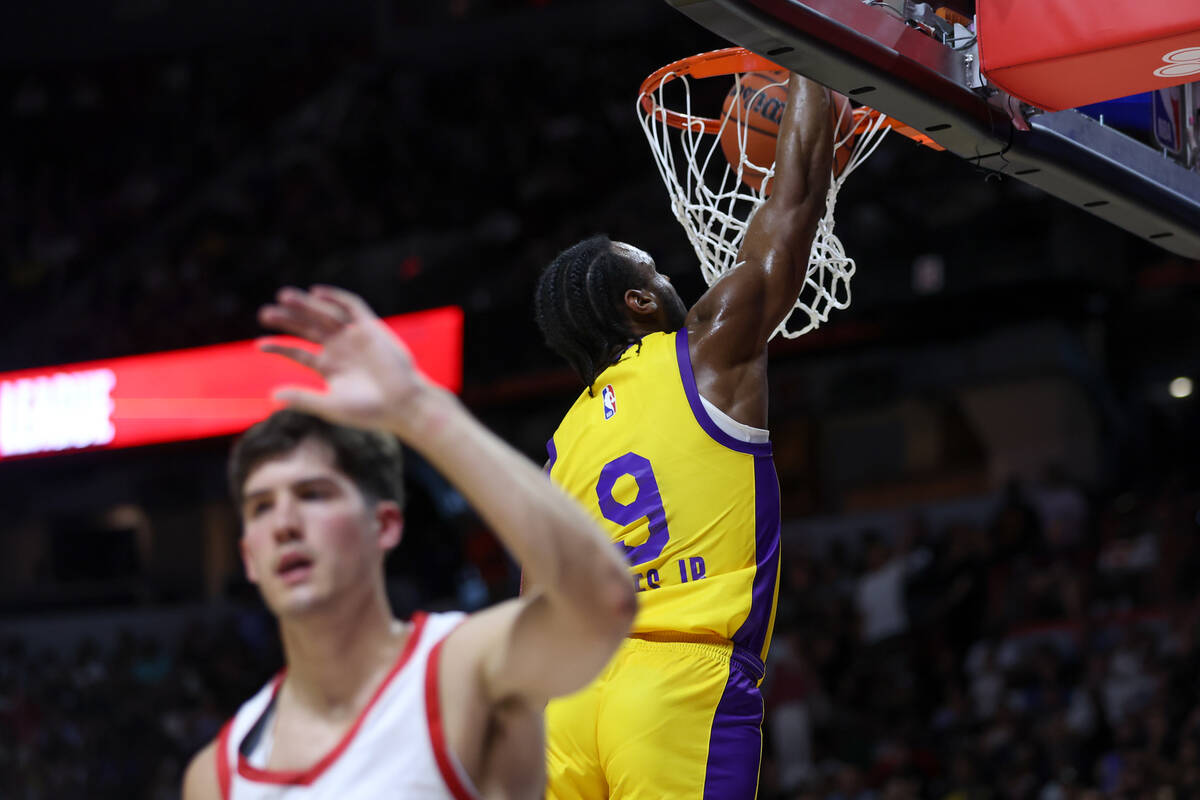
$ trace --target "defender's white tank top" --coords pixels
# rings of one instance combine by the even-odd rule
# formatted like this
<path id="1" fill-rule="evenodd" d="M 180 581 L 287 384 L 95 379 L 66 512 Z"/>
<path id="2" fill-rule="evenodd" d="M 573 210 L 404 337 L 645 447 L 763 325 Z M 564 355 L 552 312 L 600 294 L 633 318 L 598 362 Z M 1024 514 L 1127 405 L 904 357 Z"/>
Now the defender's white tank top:
<path id="1" fill-rule="evenodd" d="M 398 798 L 417 800 L 475 800 L 479 794 L 444 741 L 439 703 L 437 666 L 442 641 L 466 616 L 460 613 L 430 614 L 416 613 L 412 619 L 412 630 L 401 656 L 340 742 L 319 761 L 303 771 L 272 771 L 253 766 L 250 755 L 270 732 L 276 695 L 283 676 L 283 671 L 240 708 L 219 734 L 217 749 L 218 780 L 224 800 L 300 800 Z"/>

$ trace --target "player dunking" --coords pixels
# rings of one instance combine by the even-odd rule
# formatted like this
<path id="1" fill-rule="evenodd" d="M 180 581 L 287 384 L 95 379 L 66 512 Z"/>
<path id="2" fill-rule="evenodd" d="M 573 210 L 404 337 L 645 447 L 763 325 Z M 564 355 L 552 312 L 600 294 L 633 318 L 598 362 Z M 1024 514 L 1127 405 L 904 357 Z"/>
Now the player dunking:
<path id="1" fill-rule="evenodd" d="M 316 354 L 275 343 L 263 347 L 317 371 L 328 383 L 326 395 L 291 389 L 277 395 L 294 409 L 277 413 L 248 431 L 234 448 L 229 471 L 245 527 L 240 545 L 246 572 L 279 622 L 287 669 L 240 708 L 218 737 L 194 758 L 184 778 L 184 800 L 279 798 L 541 798 L 545 779 L 541 709 L 548 698 L 578 689 L 598 673 L 628 631 L 636 605 L 625 566 L 594 522 L 530 463 L 479 424 L 450 394 L 433 386 L 415 369 L 405 348 L 356 295 L 324 287 L 307 292 L 287 288 L 259 314 L 264 324 L 322 345 Z M 479 511 L 540 588 L 535 594 L 465 617 L 460 614 L 417 615 L 407 624 L 393 619 L 384 591 L 383 558 L 401 537 L 400 468 L 395 440 L 357 428 L 393 432 L 443 472 Z"/>
<path id="2" fill-rule="evenodd" d="M 740 800 L 756 797 L 761 747 L 762 700 L 758 690 L 773 625 L 779 564 L 779 493 L 767 431 L 767 342 L 790 311 L 804 283 L 809 253 L 830 178 L 833 139 L 830 95 L 821 87 L 792 74 L 787 108 L 778 137 L 774 191 L 751 220 L 737 260 L 742 264 L 711 287 L 689 311 L 646 252 L 599 235 L 565 250 L 543 273 L 536 294 L 536 317 L 549 345 L 568 360 L 587 386 L 549 441 L 550 477 L 590 509 L 625 552 L 640 598 L 632 635 L 597 679 L 582 692 L 551 702 L 547 709 L 549 797 L 565 800 L 608 798 L 712 798 Z"/>

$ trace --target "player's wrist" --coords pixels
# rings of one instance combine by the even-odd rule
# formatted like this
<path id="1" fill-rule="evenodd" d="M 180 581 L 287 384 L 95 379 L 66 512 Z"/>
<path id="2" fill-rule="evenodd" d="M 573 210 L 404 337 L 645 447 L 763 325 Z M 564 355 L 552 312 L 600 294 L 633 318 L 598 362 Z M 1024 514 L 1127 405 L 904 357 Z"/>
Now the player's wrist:
<path id="1" fill-rule="evenodd" d="M 402 404 L 397 407 L 391 430 L 407 444 L 420 451 L 431 449 L 445 436 L 456 415 L 462 413 L 462 406 L 454 394 L 431 382 L 424 382 L 409 393 Z"/>

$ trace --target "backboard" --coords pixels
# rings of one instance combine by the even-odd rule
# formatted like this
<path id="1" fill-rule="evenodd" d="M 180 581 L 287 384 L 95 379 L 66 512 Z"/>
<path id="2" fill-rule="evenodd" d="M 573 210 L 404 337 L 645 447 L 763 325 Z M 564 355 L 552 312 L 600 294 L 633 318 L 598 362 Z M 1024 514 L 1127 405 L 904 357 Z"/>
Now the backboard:
<path id="1" fill-rule="evenodd" d="M 1174 159 L 1076 110 L 1040 113 L 987 83 L 981 75 L 970 28 L 950 21 L 956 14 L 937 15 L 933 6 L 908 0 L 666 0 L 669 4 L 720 36 L 866 104 L 921 131 L 948 150 L 982 168 L 1022 180 L 1181 256 L 1200 259 L 1200 176 L 1194 158 Z M 969 16 L 973 3 L 960 0 L 944 4 Z M 1193 108 L 1186 122 L 1194 137 L 1196 122 Z"/>

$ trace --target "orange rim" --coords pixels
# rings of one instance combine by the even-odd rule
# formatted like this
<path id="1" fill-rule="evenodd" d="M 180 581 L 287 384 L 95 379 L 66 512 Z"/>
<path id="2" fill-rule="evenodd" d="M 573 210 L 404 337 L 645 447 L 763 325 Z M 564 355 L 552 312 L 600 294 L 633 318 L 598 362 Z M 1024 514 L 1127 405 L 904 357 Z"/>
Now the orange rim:
<path id="1" fill-rule="evenodd" d="M 733 47 L 703 53 L 684 58 L 658 69 L 645 79 L 640 88 L 640 103 L 646 114 L 676 129 L 694 129 L 699 125 L 705 133 L 715 135 L 720 132 L 722 120 L 684 114 L 659 105 L 654 100 L 654 93 L 671 81 L 681 77 L 707 78 L 751 72 L 784 70 L 785 68 L 745 48 Z M 940 151 L 945 149 L 923 133 L 893 118 L 886 118 L 886 123 L 896 132 L 932 149 Z M 857 123 L 856 130 L 864 128 L 868 123 L 884 115 L 874 109 L 867 108 L 868 114 Z"/>
<path id="2" fill-rule="evenodd" d="M 719 132 L 722 124 L 721 120 L 683 114 L 666 108 L 654 102 L 653 93 L 671 81 L 681 77 L 707 78 L 748 72 L 782 70 L 780 66 L 744 48 L 736 47 L 703 53 L 685 58 L 662 67 L 647 77 L 640 87 L 640 99 L 642 107 L 647 114 L 677 129 L 694 129 L 699 122 L 705 132 L 715 135 Z"/>

